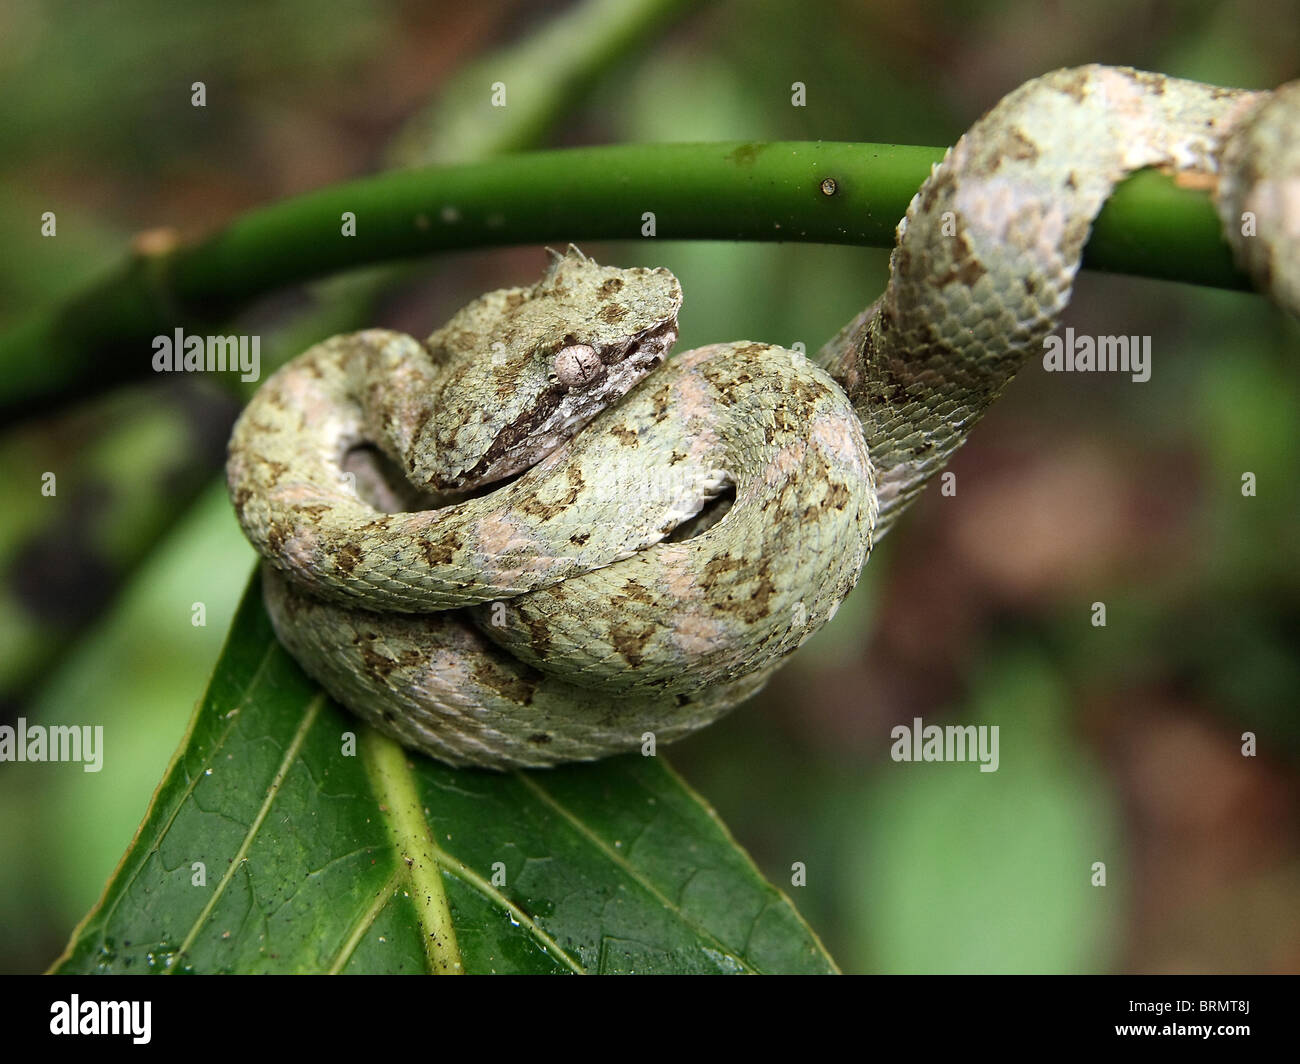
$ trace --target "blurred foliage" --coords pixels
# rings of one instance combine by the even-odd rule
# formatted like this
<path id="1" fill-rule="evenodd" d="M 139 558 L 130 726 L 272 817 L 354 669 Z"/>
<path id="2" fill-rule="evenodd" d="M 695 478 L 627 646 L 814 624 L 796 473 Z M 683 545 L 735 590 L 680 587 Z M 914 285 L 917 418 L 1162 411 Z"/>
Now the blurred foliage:
<path id="1" fill-rule="evenodd" d="M 977 766 L 927 765 L 915 771 L 883 774 L 857 796 L 847 799 L 850 872 L 842 900 L 855 942 L 871 944 L 871 953 L 854 959 L 863 966 L 887 972 L 1086 972 L 1106 969 L 1118 954 L 1126 867 L 1113 800 L 1092 755 L 1072 740 L 1061 681 L 1041 654 L 1006 645 L 990 665 L 995 674 L 975 677 L 969 697 L 969 719 L 1001 728 L 998 772 L 982 775 Z M 1099 890 L 1082 872 L 1098 860 L 1107 864 L 1107 887 Z"/>
<path id="2" fill-rule="evenodd" d="M 956 459 L 957 496 L 928 493 L 876 552 L 844 609 L 752 704 L 669 755 L 850 971 L 1300 970 L 1300 555 L 1300 331 L 1255 296 L 1087 275 L 1066 320 L 1080 332 L 1152 335 L 1155 373 L 1146 385 L 1026 371 Z M 206 7 L 137 1 L 113 5 L 10 2 L 0 46 L 4 196 L 0 196 L 0 318 L 65 292 L 119 254 L 127 235 L 162 223 L 197 232 L 249 206 L 380 166 L 386 140 L 468 62 L 525 37 L 563 4 L 240 3 Z M 948 144 L 1006 90 L 1055 66 L 1102 60 L 1227 84 L 1269 88 L 1300 70 L 1300 12 L 1294 2 L 956 3 L 802 5 L 762 0 L 697 5 L 654 47 L 596 80 L 554 133 L 556 144 L 800 137 Z M 7 717 L 104 724 L 109 743 L 103 773 L 63 766 L 0 765 L 0 910 L 8 928 L 0 970 L 40 970 L 56 955 L 125 847 L 202 691 L 251 561 L 218 485 L 202 496 L 69 657 L 40 664 L 40 692 Z M 883 288 L 887 256 L 840 247 L 634 244 L 588 248 L 600 261 L 670 266 L 687 292 L 679 348 L 742 338 L 815 348 Z M 138 448 L 183 450 L 195 426 L 106 397 L 60 419 L 14 427 L 0 443 L 0 544 L 12 543 L 58 502 L 37 494 L 52 454 L 81 455 L 78 417 L 127 423 L 120 450 L 104 451 L 113 491 L 146 493 L 174 519 L 192 495 L 132 477 Z M 532 250 L 447 256 L 429 281 L 409 278 L 379 308 L 374 323 L 424 334 L 474 294 L 533 275 L 542 256 Z M 888 759 L 890 727 L 913 719 L 1002 725 L 1002 768 L 990 775 L 964 764 L 900 765 Z M 260 320 L 283 320 L 302 293 L 266 300 Z M 230 413 L 219 404 L 191 416 L 219 435 Z M 4 641 L 7 675 L 40 649 Z M 58 210 L 59 238 L 39 238 L 39 213 Z M 189 107 L 192 81 L 207 81 L 209 107 Z M 1260 757 L 1239 756 L 1242 731 L 1258 734 Z M 808 84 L 808 107 L 790 107 L 791 82 Z M 1106 861 L 1108 886 L 1089 887 L 1092 861 Z M 1088 623 L 1093 601 L 1107 602 L 1108 627 Z M 1242 472 L 1257 474 L 1258 496 L 1241 496 Z M 207 603 L 207 627 L 190 625 L 195 601 Z M 791 886 L 792 863 L 807 865 L 807 886 Z"/>

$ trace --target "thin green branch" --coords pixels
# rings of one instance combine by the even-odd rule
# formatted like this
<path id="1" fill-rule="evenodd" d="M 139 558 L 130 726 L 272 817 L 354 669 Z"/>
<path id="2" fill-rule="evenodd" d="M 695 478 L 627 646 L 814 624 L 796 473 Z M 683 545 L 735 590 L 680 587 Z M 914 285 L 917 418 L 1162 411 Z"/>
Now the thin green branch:
<path id="1" fill-rule="evenodd" d="M 321 190 L 248 213 L 205 241 L 155 256 L 140 256 L 74 299 L 41 313 L 0 336 L 0 375 L 7 407 L 150 372 L 152 336 L 223 317 L 263 292 L 349 268 L 455 249 L 532 243 L 641 238 L 653 218 L 655 238 L 818 242 L 883 247 L 893 244 L 895 224 L 941 152 L 934 148 L 831 142 L 786 142 L 623 146 L 528 153 L 446 168 L 394 172 Z M 1207 197 L 1152 173 L 1138 175 L 1112 197 L 1097 222 L 1085 262 L 1094 268 L 1228 287 L 1245 287 L 1218 232 L 1218 223 Z M 343 236 L 345 211 L 355 215 L 355 236 Z"/>
<path id="2" fill-rule="evenodd" d="M 387 154 L 389 165 L 401 167 L 471 161 L 510 151 L 530 150 L 547 140 L 562 117 L 588 99 L 591 91 L 611 70 L 624 69 L 633 53 L 648 49 L 655 38 L 700 6 L 697 0 L 584 0 L 561 9 L 521 41 L 494 50 L 463 67 L 427 107 L 406 121 Z M 487 89 L 498 80 L 509 89 L 509 106 L 493 107 Z"/>

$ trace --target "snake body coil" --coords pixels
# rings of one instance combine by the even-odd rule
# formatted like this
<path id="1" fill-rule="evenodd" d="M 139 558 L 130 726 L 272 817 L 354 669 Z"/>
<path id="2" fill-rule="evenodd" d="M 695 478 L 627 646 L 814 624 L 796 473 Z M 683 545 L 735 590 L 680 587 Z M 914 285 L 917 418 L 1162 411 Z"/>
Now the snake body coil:
<path id="1" fill-rule="evenodd" d="M 227 480 L 242 527 L 262 555 L 265 598 L 279 639 L 337 700 L 409 746 L 453 764 L 503 768 L 590 759 L 676 738 L 708 723 L 758 690 L 782 660 L 834 615 L 876 540 L 949 457 L 1028 357 L 1039 352 L 1067 301 L 1092 221 L 1116 183 L 1138 168 L 1158 167 L 1213 190 L 1228 241 L 1257 282 L 1293 313 L 1300 313 L 1300 82 L 1271 93 L 1221 89 L 1126 69 L 1093 66 L 1051 73 L 1012 92 L 961 139 L 918 192 L 900 226 L 888 290 L 811 360 L 765 343 L 724 343 L 663 359 L 675 338 L 680 289 L 668 271 L 601 267 L 573 251 L 556 259 L 537 286 L 487 293 L 424 342 L 380 329 L 332 338 L 301 355 L 267 380 L 238 421 L 231 441 Z M 522 473 L 486 496 L 463 493 Z M 1248 211 L 1256 236 L 1240 235 Z"/>

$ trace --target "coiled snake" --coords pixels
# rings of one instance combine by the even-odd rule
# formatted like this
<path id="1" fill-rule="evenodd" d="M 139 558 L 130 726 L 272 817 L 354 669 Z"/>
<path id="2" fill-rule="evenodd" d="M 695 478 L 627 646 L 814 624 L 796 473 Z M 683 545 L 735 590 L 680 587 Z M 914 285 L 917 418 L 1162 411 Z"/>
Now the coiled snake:
<path id="1" fill-rule="evenodd" d="M 1156 166 L 1212 190 L 1226 238 L 1257 284 L 1293 313 L 1300 313 L 1300 82 L 1269 93 L 1224 89 L 1127 69 L 1092 66 L 1054 72 L 1014 90 L 962 138 L 919 190 L 899 227 L 888 289 L 812 359 L 763 343 L 716 344 L 664 359 L 675 338 L 681 289 L 667 270 L 602 268 L 571 248 L 533 287 L 488 292 L 424 341 L 381 329 L 335 337 L 310 349 L 266 380 L 234 428 L 227 468 L 231 496 L 244 531 L 263 557 L 265 602 L 281 642 L 334 698 L 405 744 L 451 764 L 505 768 L 590 759 L 639 747 L 648 732 L 663 743 L 703 726 L 757 691 L 780 662 L 832 616 L 879 538 L 1048 335 L 1067 301 L 1092 221 L 1116 183 L 1136 169 Z M 463 494 L 522 473 L 490 494 Z"/>

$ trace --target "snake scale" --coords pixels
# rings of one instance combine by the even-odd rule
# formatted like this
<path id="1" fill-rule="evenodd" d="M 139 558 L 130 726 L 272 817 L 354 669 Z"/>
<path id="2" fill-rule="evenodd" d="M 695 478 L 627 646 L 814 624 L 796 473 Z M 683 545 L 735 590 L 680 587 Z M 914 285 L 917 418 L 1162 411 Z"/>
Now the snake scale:
<path id="1" fill-rule="evenodd" d="M 1054 328 L 1068 299 L 1093 219 L 1116 184 L 1132 171 L 1155 166 L 1211 193 L 1236 259 L 1281 306 L 1300 314 L 1300 81 L 1271 93 L 1225 89 L 1133 70 L 1096 65 L 1053 72 L 1015 89 L 963 136 L 920 188 L 899 227 L 886 291 L 811 359 L 765 343 L 719 343 L 667 358 L 683 293 L 668 270 L 603 268 L 571 248 L 533 286 L 488 292 L 424 341 L 377 328 L 325 340 L 266 380 L 237 422 L 230 444 L 227 482 L 240 525 L 262 556 L 264 598 L 280 641 L 332 697 L 404 744 L 448 763 L 502 769 L 592 759 L 676 738 L 707 724 L 757 691 L 782 661 L 834 614 L 877 541 Z"/>

